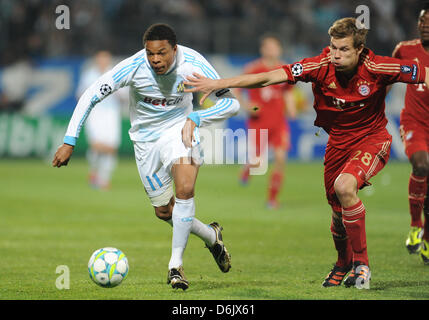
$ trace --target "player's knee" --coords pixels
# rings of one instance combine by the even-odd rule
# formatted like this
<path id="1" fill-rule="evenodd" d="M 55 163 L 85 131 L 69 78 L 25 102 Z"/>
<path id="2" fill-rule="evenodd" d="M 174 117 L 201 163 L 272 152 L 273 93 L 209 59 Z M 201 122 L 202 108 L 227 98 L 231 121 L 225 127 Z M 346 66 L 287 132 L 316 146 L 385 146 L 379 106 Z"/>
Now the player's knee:
<path id="1" fill-rule="evenodd" d="M 334 187 L 335 192 L 337 196 L 340 200 L 341 202 L 341 199 L 347 198 L 355 196 L 356 192 L 356 182 L 353 176 L 353 179 L 349 177 L 340 176 L 335 182 Z"/>
<path id="2" fill-rule="evenodd" d="M 286 161 L 286 150 L 283 148 L 279 148 L 277 149 L 276 149 L 274 157 L 275 163 L 279 165 L 284 165 Z"/>
<path id="3" fill-rule="evenodd" d="M 415 160 L 412 164 L 413 169 L 412 170 L 414 175 L 422 177 L 425 176 L 429 175 L 429 160 L 426 156 L 425 158 Z"/>
<path id="4" fill-rule="evenodd" d="M 194 185 L 191 183 L 184 183 L 179 186 L 176 186 L 176 198 L 183 199 L 185 200 L 194 197 Z"/>
<path id="5" fill-rule="evenodd" d="M 160 219 L 166 221 L 170 220 L 172 217 L 172 211 L 170 208 L 170 206 L 165 206 L 161 207 L 155 207 L 155 215 Z"/>
<path id="6" fill-rule="evenodd" d="M 283 171 L 285 167 L 286 162 L 285 158 L 276 158 L 275 161 L 274 166 L 277 171 Z"/>

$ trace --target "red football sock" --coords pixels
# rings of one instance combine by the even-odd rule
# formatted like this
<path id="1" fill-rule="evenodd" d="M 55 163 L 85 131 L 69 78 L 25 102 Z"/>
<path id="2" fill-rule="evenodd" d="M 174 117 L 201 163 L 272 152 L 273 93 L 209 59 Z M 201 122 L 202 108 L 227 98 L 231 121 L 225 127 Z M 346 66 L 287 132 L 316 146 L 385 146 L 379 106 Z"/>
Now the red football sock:
<path id="1" fill-rule="evenodd" d="M 423 223 L 421 217 L 427 189 L 427 177 L 421 177 L 411 174 L 409 181 L 409 204 L 411 219 L 411 226 L 423 228 Z"/>
<path id="2" fill-rule="evenodd" d="M 352 262 L 353 257 L 353 253 L 350 240 L 349 238 L 342 239 L 336 238 L 334 234 L 333 237 L 334 243 L 338 254 L 338 258 L 336 264 L 336 265 L 340 267 L 344 267 L 348 265 Z"/>
<path id="3" fill-rule="evenodd" d="M 245 165 L 242 170 L 241 172 L 241 176 L 240 178 L 242 183 L 247 183 L 249 178 L 250 172 L 250 167 L 249 165 Z"/>
<path id="4" fill-rule="evenodd" d="M 353 253 L 350 241 L 347 236 L 346 231 L 343 224 L 341 216 L 341 212 L 339 213 L 337 212 L 333 214 L 331 221 L 331 226 L 330 228 L 336 250 L 337 250 L 338 258 L 336 264 L 337 266 L 342 267 L 348 266 L 353 260 Z"/>
<path id="5" fill-rule="evenodd" d="M 365 226 L 365 208 L 360 199 L 358 203 L 348 208 L 343 208 L 342 212 L 343 222 L 352 247 L 353 253 L 353 261 L 359 261 L 369 266 L 369 261 L 367 253 L 366 233 Z"/>
<path id="6" fill-rule="evenodd" d="M 283 173 L 278 171 L 274 171 L 271 176 L 270 179 L 269 187 L 268 191 L 269 195 L 268 194 L 269 201 L 275 201 L 278 194 L 282 185 L 283 179 Z"/>

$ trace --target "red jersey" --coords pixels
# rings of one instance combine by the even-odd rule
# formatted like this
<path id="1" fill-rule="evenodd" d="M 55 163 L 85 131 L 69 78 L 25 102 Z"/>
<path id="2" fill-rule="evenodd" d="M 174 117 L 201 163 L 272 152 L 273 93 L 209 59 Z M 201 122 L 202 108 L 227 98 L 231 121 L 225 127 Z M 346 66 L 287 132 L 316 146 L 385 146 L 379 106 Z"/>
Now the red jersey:
<path id="1" fill-rule="evenodd" d="M 420 63 L 413 60 L 404 60 L 376 55 L 366 47 L 360 55 L 356 74 L 348 81 L 342 74 L 335 71 L 335 67 L 331 63 L 330 50 L 327 46 L 319 56 L 303 59 L 296 63 L 282 66 L 288 75 L 288 83 L 293 84 L 298 81 L 311 82 L 314 96 L 314 108 L 317 114 L 315 125 L 323 128 L 329 135 L 328 143 L 339 149 L 347 149 L 359 142 L 366 136 L 378 133 L 385 129 L 387 122 L 384 111 L 385 107 L 386 86 L 395 82 L 418 83 L 424 82 L 425 74 L 424 69 Z"/>
<path id="2" fill-rule="evenodd" d="M 286 90 L 290 90 L 292 87 L 286 83 L 274 85 L 261 88 L 257 88 L 248 90 L 248 97 L 249 101 L 260 108 L 257 118 L 249 118 L 250 123 L 254 121 L 264 123 L 268 125 L 274 123 L 281 121 L 285 121 L 286 114 L 285 111 L 285 107 L 284 94 Z M 281 64 L 272 68 L 268 68 L 263 62 L 261 58 L 250 63 L 245 66 L 244 73 L 249 74 L 266 72 L 283 67 Z"/>
<path id="3" fill-rule="evenodd" d="M 411 84 L 407 85 L 405 100 L 405 106 L 401 113 L 401 119 L 405 117 L 410 117 L 419 122 L 425 127 L 429 126 L 428 122 L 429 120 L 429 91 L 424 82 L 419 84 Z M 396 47 L 393 53 L 393 57 L 401 59 L 412 59 L 426 66 L 429 66 L 429 54 L 423 47 L 420 39 L 413 40 L 400 42 Z"/>

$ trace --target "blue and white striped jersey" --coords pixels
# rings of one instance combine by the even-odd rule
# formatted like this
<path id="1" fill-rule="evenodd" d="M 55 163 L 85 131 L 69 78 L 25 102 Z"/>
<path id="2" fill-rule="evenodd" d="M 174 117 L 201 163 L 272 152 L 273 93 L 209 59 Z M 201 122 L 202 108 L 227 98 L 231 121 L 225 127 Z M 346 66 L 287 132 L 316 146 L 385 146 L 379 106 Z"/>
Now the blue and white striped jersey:
<path id="1" fill-rule="evenodd" d="M 130 116 L 131 126 L 129 133 L 131 140 L 141 142 L 157 140 L 165 130 L 189 117 L 199 126 L 205 126 L 217 121 L 222 121 L 236 114 L 239 109 L 239 103 L 228 89 L 220 90 L 209 97 L 216 104 L 208 109 L 193 112 L 192 93 L 183 92 L 184 86 L 183 81 L 195 72 L 213 79 L 218 79 L 219 75 L 205 58 L 193 49 L 178 45 L 174 64 L 166 74 L 158 75 L 153 71 L 146 56 L 146 50 L 144 49 L 119 63 L 111 70 L 104 74 L 87 89 L 80 98 L 69 123 L 65 137 L 64 142 L 71 145 L 75 145 L 83 124 L 91 111 L 98 103 L 121 87 L 130 86 Z"/>

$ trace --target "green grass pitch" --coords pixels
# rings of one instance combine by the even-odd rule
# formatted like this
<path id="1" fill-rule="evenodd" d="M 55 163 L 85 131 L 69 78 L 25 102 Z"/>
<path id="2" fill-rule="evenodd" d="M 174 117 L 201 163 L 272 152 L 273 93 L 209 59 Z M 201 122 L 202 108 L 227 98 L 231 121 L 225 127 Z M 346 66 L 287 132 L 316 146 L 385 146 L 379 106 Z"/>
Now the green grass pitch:
<path id="1" fill-rule="evenodd" d="M 321 288 L 321 283 L 335 261 L 336 255 L 330 233 L 330 210 L 324 196 L 322 162 L 305 163 L 291 162 L 287 167 L 285 185 L 281 192 L 282 209 L 274 212 L 264 208 L 267 176 L 253 176 L 249 186 L 241 187 L 237 182 L 239 166 L 206 166 L 201 168 L 196 187 L 196 216 L 204 222 L 218 221 L 224 228 L 224 240 L 232 256 L 232 268 L 228 274 L 221 273 L 201 240 L 191 234 L 184 258 L 184 267 L 191 287 L 186 291 L 173 290 L 166 284 L 167 268 L 171 245 L 171 227 L 155 217 L 138 176 L 134 160 L 121 158 L 114 174 L 111 191 L 105 192 L 91 189 L 87 184 L 87 165 L 84 159 L 73 158 L 67 167 L 53 169 L 49 163 L 38 160 L 0 160 L 0 167 L 0 249 L 1 253 L 0 266 L 0 299 L 104 299 L 185 300 L 202 299 L 212 300 L 357 299 L 383 300 L 388 299 L 429 299 L 429 266 L 424 266 L 419 256 L 408 254 L 404 245 L 409 226 L 407 192 L 410 167 L 408 163 L 391 162 L 372 180 L 373 186 L 359 192 L 367 210 L 367 239 L 372 273 L 371 290 L 360 291 L 352 288 Z M 118 247 L 127 255 L 130 266 L 128 278 L 118 287 L 110 289 L 98 287 L 90 280 L 87 270 L 88 259 L 94 250 L 106 246 Z M 56 267 L 64 264 L 70 269 L 70 290 L 56 289 Z"/>

